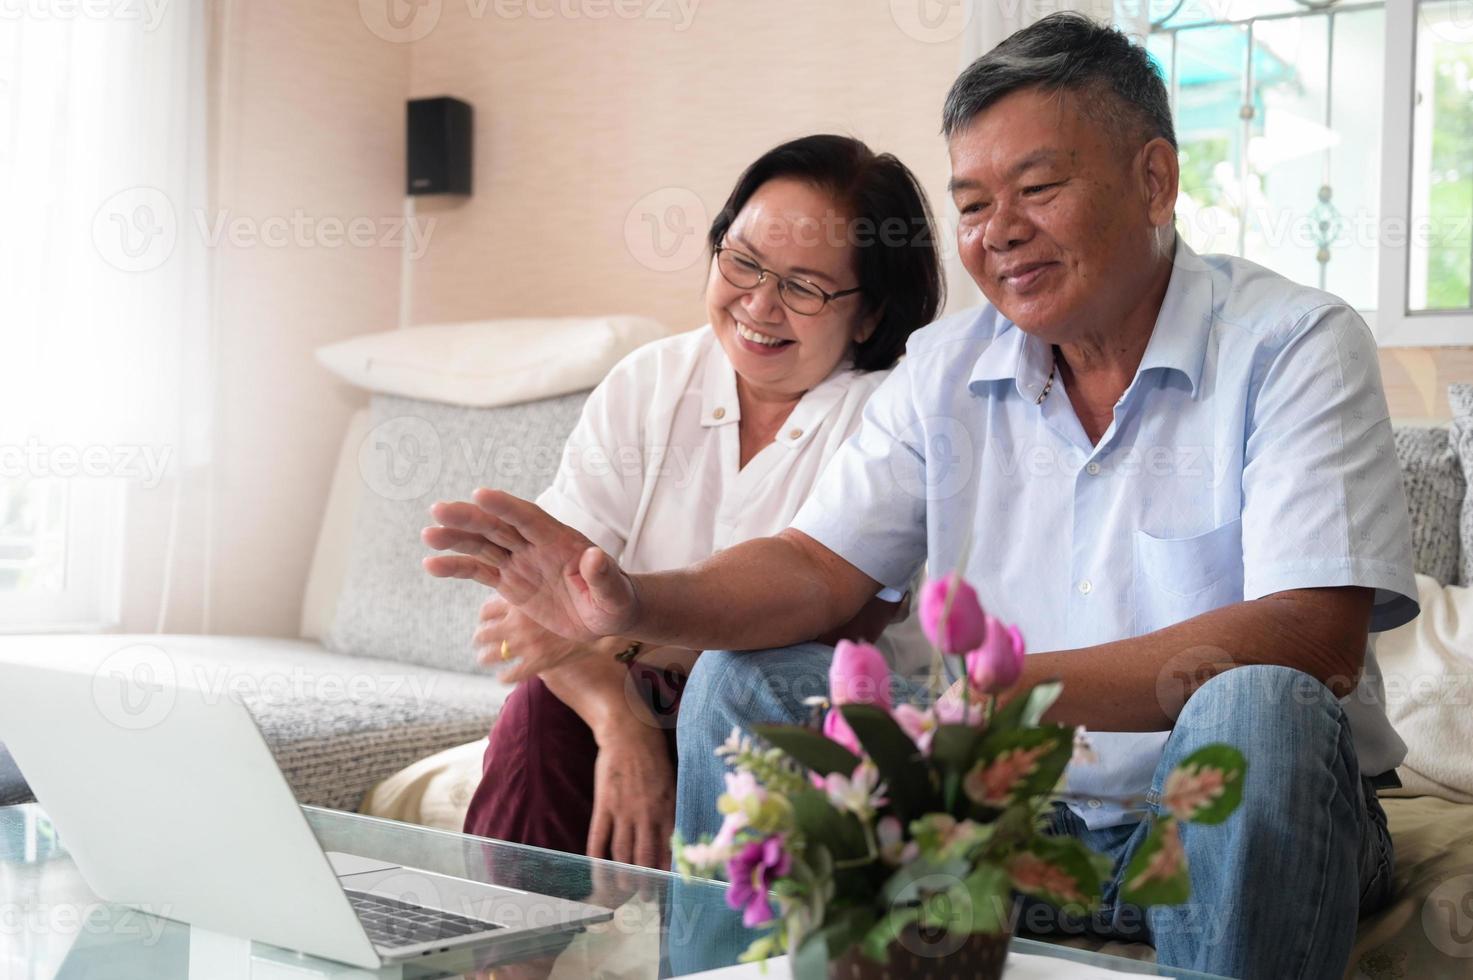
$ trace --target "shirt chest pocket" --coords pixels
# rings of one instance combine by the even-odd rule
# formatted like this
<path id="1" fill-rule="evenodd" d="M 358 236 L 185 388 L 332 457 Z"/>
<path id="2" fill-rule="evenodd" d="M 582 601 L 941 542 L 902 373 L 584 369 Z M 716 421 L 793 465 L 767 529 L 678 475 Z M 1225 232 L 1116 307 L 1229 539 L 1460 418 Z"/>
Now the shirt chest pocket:
<path id="1" fill-rule="evenodd" d="M 1220 607 L 1242 600 L 1243 578 L 1241 519 L 1235 519 L 1203 533 L 1183 538 L 1161 538 L 1139 530 L 1134 534 L 1134 603 L 1137 635 L 1158 630 Z"/>

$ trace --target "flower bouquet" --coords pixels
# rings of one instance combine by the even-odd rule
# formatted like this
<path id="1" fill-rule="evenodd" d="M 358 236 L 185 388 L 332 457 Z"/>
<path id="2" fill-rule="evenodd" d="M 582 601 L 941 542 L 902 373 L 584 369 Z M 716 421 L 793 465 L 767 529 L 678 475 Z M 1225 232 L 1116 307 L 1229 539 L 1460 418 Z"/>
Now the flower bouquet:
<path id="1" fill-rule="evenodd" d="M 829 699 L 817 704 L 812 726 L 756 726 L 756 741 L 737 732 L 718 752 L 731 768 L 718 806 L 725 819 L 715 839 L 675 844 L 684 873 L 724 873 L 730 883 L 727 898 L 749 928 L 767 928 L 742 957 L 750 962 L 788 951 L 796 977 L 910 975 L 1000 976 L 1018 895 L 1032 896 L 1079 916 L 1097 907 L 1112 864 L 1075 838 L 1045 833 L 1052 802 L 1069 798 L 1062 785 L 1066 765 L 1093 761 L 1084 730 L 1042 722 L 1063 687 L 1055 681 L 1010 693 L 1021 674 L 1025 647 L 1019 631 L 982 612 L 974 589 L 955 575 L 927 583 L 920 595 L 921 624 L 935 649 L 931 691 L 939 691 L 946 666 L 964 678 L 927 706 L 892 702 L 890 672 L 882 654 L 872 646 L 840 641 L 831 666 Z M 1180 822 L 1220 823 L 1240 804 L 1246 763 L 1237 749 L 1213 744 L 1190 755 L 1168 778 L 1148 836 L 1125 871 L 1120 898 L 1140 906 L 1181 903 L 1189 896 L 1189 881 L 1179 830 Z"/>

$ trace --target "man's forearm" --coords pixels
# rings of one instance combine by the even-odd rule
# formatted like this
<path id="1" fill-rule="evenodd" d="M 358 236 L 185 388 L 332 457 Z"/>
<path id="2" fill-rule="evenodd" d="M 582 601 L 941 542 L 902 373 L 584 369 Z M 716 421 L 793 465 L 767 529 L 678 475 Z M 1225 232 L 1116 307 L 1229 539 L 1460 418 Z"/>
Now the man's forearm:
<path id="1" fill-rule="evenodd" d="M 687 569 L 631 576 L 639 600 L 635 622 L 628 632 L 648 642 L 691 648 L 743 650 L 785 646 L 811 640 L 850 621 L 879 587 L 877 583 L 799 533 L 785 530 L 781 535 L 743 542 Z"/>
<path id="2" fill-rule="evenodd" d="M 1169 731 L 1188 697 L 1211 677 L 1233 667 L 1254 664 L 1273 664 L 1291 667 L 1311 675 L 1343 697 L 1353 689 L 1361 668 L 1371 607 L 1370 589 L 1300 590 L 1224 607 L 1150 634 L 1082 649 L 1032 654 L 1027 657 L 1017 691 L 1047 679 L 1062 679 L 1065 691 L 1046 717 L 1052 721 L 1104 731 Z"/>

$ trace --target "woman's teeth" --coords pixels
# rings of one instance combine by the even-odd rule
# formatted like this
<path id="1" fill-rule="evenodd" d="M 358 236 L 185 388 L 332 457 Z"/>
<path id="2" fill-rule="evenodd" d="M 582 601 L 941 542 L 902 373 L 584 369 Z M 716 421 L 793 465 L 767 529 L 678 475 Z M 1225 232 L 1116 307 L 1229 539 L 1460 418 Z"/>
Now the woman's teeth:
<path id="1" fill-rule="evenodd" d="M 738 321 L 736 325 L 736 329 L 740 336 L 749 341 L 771 347 L 777 347 L 792 342 L 787 340 L 760 333 L 747 327 Z"/>

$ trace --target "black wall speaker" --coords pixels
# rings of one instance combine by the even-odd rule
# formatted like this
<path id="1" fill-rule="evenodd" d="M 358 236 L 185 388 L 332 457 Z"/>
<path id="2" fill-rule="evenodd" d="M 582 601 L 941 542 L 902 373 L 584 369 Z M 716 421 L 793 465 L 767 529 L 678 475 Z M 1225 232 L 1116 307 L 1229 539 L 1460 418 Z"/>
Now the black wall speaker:
<path id="1" fill-rule="evenodd" d="M 407 193 L 411 195 L 438 194 L 471 194 L 473 111 L 469 104 L 450 96 L 411 100 L 407 104 Z"/>

